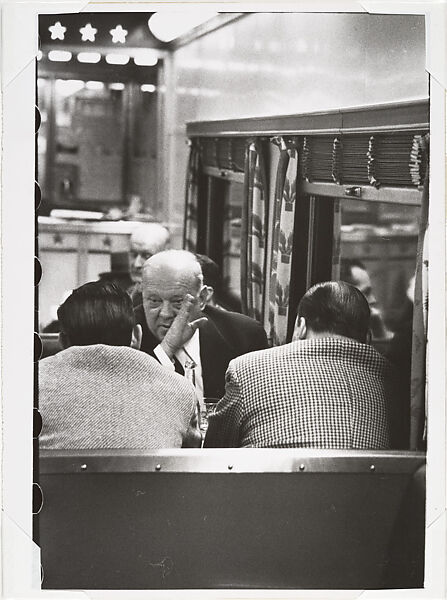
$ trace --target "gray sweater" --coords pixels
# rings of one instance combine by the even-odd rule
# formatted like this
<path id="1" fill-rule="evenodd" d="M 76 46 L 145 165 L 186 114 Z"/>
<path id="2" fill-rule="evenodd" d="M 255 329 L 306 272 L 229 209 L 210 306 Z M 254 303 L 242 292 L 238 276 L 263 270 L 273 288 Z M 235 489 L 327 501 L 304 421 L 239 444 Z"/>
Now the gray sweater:
<path id="1" fill-rule="evenodd" d="M 194 389 L 185 378 L 164 368 L 153 357 L 132 348 L 101 345 L 71 347 L 38 363 L 39 409 L 42 415 L 43 427 L 39 440 L 40 449 L 146 449 L 172 448 L 191 445 L 194 434 L 192 426 L 197 401 Z"/>

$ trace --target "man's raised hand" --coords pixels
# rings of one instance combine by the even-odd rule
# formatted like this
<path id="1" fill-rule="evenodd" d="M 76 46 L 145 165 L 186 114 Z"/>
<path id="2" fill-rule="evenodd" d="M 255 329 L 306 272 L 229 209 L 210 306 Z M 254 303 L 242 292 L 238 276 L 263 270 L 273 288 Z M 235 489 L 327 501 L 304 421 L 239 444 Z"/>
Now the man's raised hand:
<path id="1" fill-rule="evenodd" d="M 197 307 L 198 299 L 187 293 L 181 307 L 178 313 L 174 319 L 164 338 L 160 344 L 166 354 L 172 359 L 176 353 L 193 335 L 197 328 L 199 328 L 207 321 L 207 317 L 201 317 L 197 319 L 190 321 L 191 316 L 195 311 Z"/>

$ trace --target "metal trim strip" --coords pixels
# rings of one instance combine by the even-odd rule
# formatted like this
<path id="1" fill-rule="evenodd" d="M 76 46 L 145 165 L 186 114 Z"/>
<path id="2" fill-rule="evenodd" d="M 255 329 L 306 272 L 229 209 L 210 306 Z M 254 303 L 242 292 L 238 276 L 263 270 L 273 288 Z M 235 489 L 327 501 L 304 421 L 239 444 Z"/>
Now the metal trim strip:
<path id="1" fill-rule="evenodd" d="M 356 185 L 352 183 L 340 184 L 321 182 L 309 182 L 303 181 L 301 185 L 304 193 L 315 196 L 328 196 L 336 198 L 356 199 L 360 202 L 365 201 L 395 203 L 405 205 L 421 205 L 422 190 L 417 187 L 412 188 L 404 187 L 406 188 L 388 187 L 384 186 L 379 188 L 363 184 Z M 350 188 L 357 187 L 361 188 L 361 197 L 354 198 L 345 194 L 345 188 Z"/>
<path id="2" fill-rule="evenodd" d="M 404 474 L 413 473 L 417 468 L 425 463 L 425 454 L 421 452 L 341 450 L 278 449 L 253 449 L 170 450 L 151 452 L 132 450 L 84 450 L 74 451 L 40 450 L 40 474 L 75 473 L 83 474 L 92 473 L 168 472 L 173 473 L 297 473 L 346 473 L 350 472 L 372 474 L 400 473 Z"/>
<path id="3" fill-rule="evenodd" d="M 242 136 L 252 135 L 256 136 L 285 135 L 312 135 L 392 131 L 415 129 L 429 130 L 429 99 L 422 99 L 414 101 L 346 108 L 331 111 L 289 115 L 271 116 L 224 120 L 187 122 L 186 131 L 188 137 L 205 137 Z"/>

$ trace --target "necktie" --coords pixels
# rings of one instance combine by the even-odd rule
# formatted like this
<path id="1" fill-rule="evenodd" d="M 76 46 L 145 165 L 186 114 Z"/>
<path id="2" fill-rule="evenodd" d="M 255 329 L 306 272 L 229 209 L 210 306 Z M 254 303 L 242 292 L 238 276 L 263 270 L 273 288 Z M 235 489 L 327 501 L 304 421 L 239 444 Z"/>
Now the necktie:
<path id="1" fill-rule="evenodd" d="M 179 360 L 174 356 L 174 364 L 175 372 L 179 373 L 181 375 L 185 375 L 185 372 Z"/>

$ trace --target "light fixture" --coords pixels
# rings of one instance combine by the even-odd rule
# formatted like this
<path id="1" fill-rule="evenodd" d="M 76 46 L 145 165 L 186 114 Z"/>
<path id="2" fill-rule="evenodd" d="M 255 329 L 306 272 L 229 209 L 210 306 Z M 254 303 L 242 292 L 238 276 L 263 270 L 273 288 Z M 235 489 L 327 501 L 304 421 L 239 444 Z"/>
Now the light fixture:
<path id="1" fill-rule="evenodd" d="M 85 42 L 86 41 L 95 42 L 95 37 L 98 30 L 97 29 L 92 27 L 93 26 L 89 23 L 83 27 L 78 30 L 81 34 L 81 41 Z"/>
<path id="2" fill-rule="evenodd" d="M 158 12 L 153 14 L 148 21 L 148 26 L 152 34 L 159 40 L 163 42 L 169 42 L 175 39 L 214 17 L 219 13 L 208 11 L 200 11 L 177 12 L 170 11 L 168 12 Z"/>
<path id="3" fill-rule="evenodd" d="M 93 64 L 98 63 L 101 59 L 101 54 L 97 52 L 80 52 L 77 56 L 77 60 L 81 63 L 89 63 Z"/>
<path id="4" fill-rule="evenodd" d="M 134 58 L 133 57 L 134 63 L 138 66 L 155 66 L 158 61 L 158 54 L 156 51 L 150 50 L 139 50 L 135 51 Z"/>
<path id="5" fill-rule="evenodd" d="M 59 20 L 55 24 L 49 27 L 48 28 L 51 34 L 51 40 L 64 40 L 65 34 L 67 28 L 63 26 Z"/>
<path id="6" fill-rule="evenodd" d="M 82 80 L 72 79 L 64 80 L 60 79 L 56 79 L 55 85 L 57 94 L 58 96 L 67 97 L 78 92 L 84 88 L 84 83 Z"/>
<path id="7" fill-rule="evenodd" d="M 128 31 L 124 29 L 121 25 L 117 25 L 115 28 L 110 30 L 109 33 L 111 34 L 112 38 L 112 43 L 125 43 L 127 34 L 128 34 Z"/>
<path id="8" fill-rule="evenodd" d="M 48 58 L 50 61 L 57 62 L 69 62 L 72 58 L 72 53 L 68 51 L 53 50 L 48 53 Z"/>
<path id="9" fill-rule="evenodd" d="M 112 83 L 110 83 L 108 87 L 112 90 L 121 91 L 125 89 L 125 87 L 124 83 L 116 82 Z"/>
<path id="10" fill-rule="evenodd" d="M 152 93 L 156 91 L 156 86 L 152 84 L 142 84 L 140 88 L 142 92 L 147 92 Z"/>
<path id="11" fill-rule="evenodd" d="M 113 54 L 106 54 L 105 59 L 108 64 L 115 65 L 125 65 L 129 62 L 130 58 L 129 56 L 122 54 L 115 54 L 111 53 Z"/>
<path id="12" fill-rule="evenodd" d="M 85 85 L 85 87 L 89 90 L 100 90 L 104 89 L 104 83 L 99 81 L 88 81 Z"/>
<path id="13" fill-rule="evenodd" d="M 38 50 L 37 55 L 36 57 L 39 62 L 42 59 L 43 55 L 42 51 L 40 50 Z"/>

